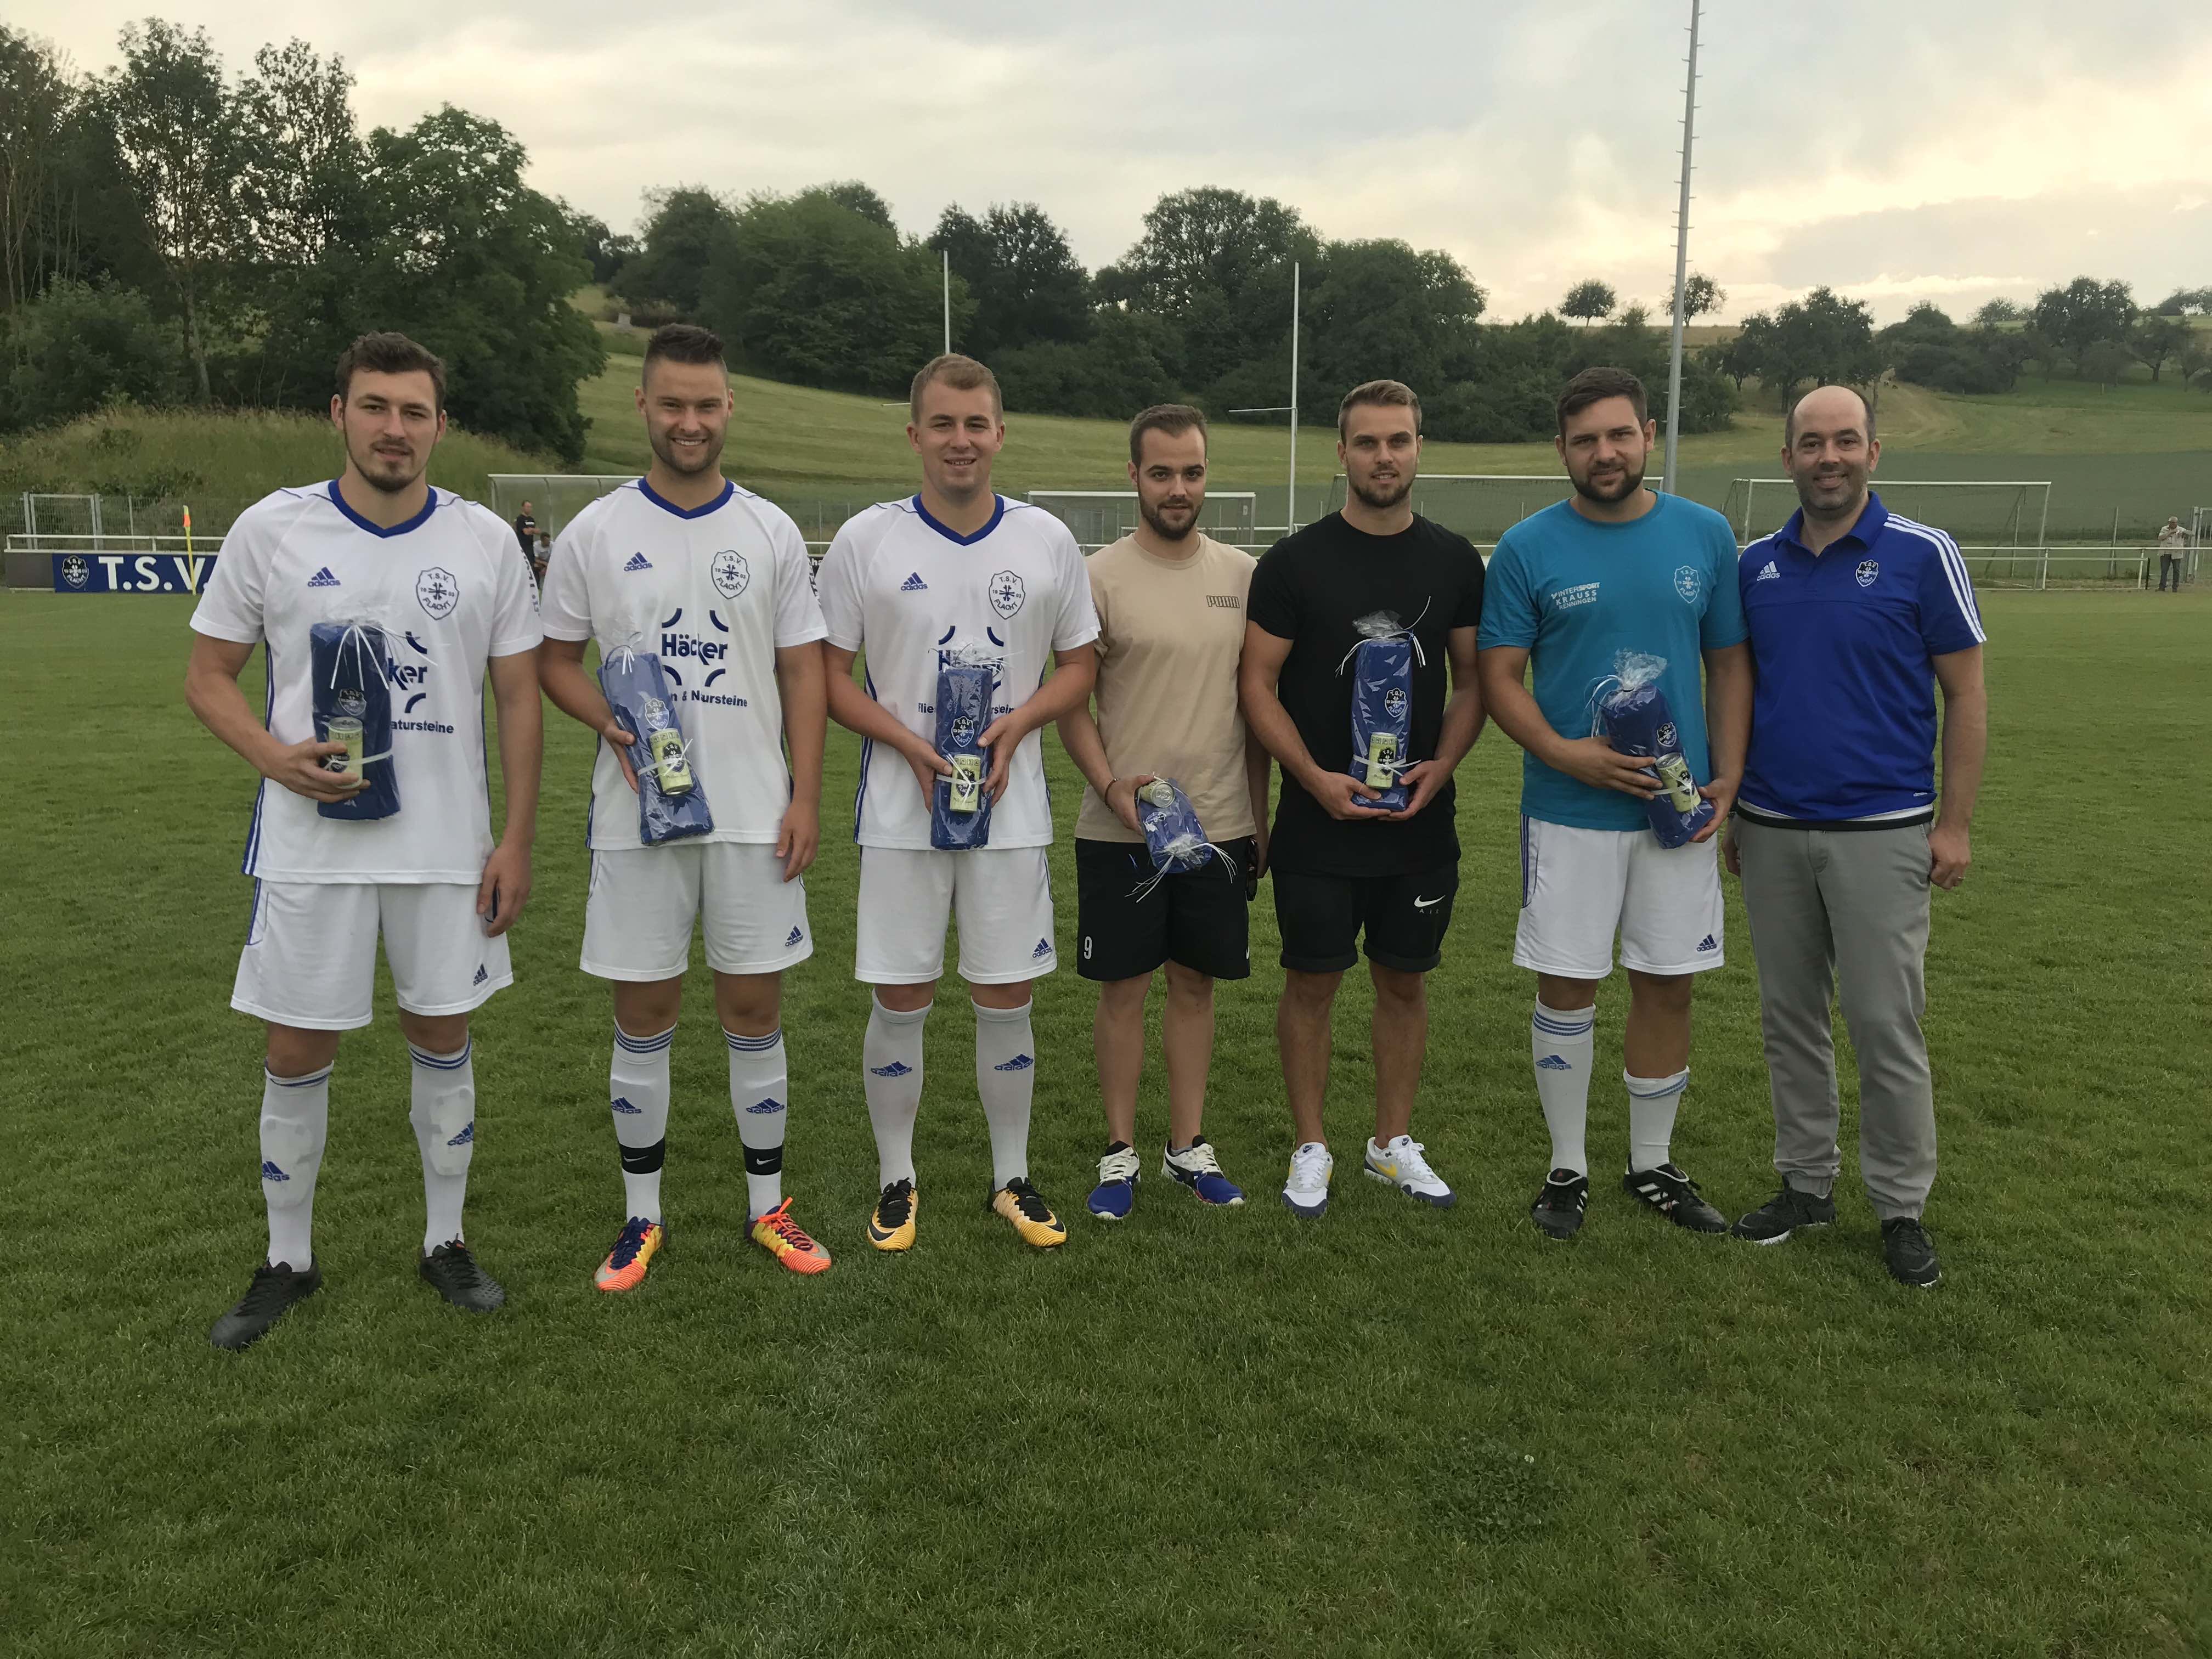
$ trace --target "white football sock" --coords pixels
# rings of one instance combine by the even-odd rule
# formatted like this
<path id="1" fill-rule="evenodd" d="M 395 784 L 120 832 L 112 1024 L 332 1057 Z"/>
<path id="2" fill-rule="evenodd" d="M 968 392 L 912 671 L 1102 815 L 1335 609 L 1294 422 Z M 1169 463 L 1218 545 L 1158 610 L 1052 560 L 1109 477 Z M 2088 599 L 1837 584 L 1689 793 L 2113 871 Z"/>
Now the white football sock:
<path id="1" fill-rule="evenodd" d="M 909 1012 L 893 1011 L 873 1000 L 863 1043 L 864 1092 L 878 1152 L 880 1186 L 915 1179 L 912 1147 L 923 1084 L 923 1033 L 930 1006 Z"/>
<path id="2" fill-rule="evenodd" d="M 978 1091 L 988 1127 L 993 1155 L 994 1190 L 1028 1175 L 1028 1142 L 1036 1072 L 1030 1002 L 1014 1009 L 1000 1009 L 974 1004 L 977 1023 L 975 1068 Z"/>
<path id="3" fill-rule="evenodd" d="M 312 1265 L 312 1225 L 313 1195 L 326 1140 L 330 1079 L 334 1067 L 328 1066 L 298 1078 L 280 1078 L 264 1069 L 264 1087 L 260 1121 L 261 1174 L 269 1226 L 268 1265 L 285 1264 L 298 1272 Z"/>
<path id="4" fill-rule="evenodd" d="M 1623 1076 L 1630 1097 L 1630 1170 L 1647 1170 L 1669 1162 L 1671 1134 L 1680 1098 L 1690 1074 L 1686 1067 L 1668 1077 L 1656 1079 L 1639 1078 L 1624 1071 Z"/>
<path id="5" fill-rule="evenodd" d="M 787 1114 L 787 1069 L 786 1048 L 780 1027 L 763 1036 L 746 1036 L 724 1030 L 728 1050 L 731 1097 L 744 1147 L 750 1218 L 756 1220 L 781 1202 L 781 1174 Z"/>
<path id="6" fill-rule="evenodd" d="M 1594 1053 L 1595 1006 L 1565 1012 L 1551 1009 L 1538 1000 L 1532 1018 L 1532 1055 L 1540 1101 L 1552 1141 L 1551 1168 L 1570 1170 L 1586 1177 L 1589 1171 L 1585 1139 L 1589 1084 Z"/>
<path id="7" fill-rule="evenodd" d="M 472 1042 L 465 1042 L 463 1049 L 449 1054 L 436 1054 L 410 1043 L 412 1064 L 410 1114 L 422 1160 L 426 1212 L 423 1253 L 463 1237 L 462 1216 L 474 1140 L 475 1097 L 472 1066 Z"/>
<path id="8" fill-rule="evenodd" d="M 676 1026 L 652 1036 L 633 1036 L 615 1025 L 610 1076 L 610 1100 L 623 1170 L 626 1215 L 656 1223 L 662 1220 L 659 1189 L 670 1106 L 670 1057 Z"/>

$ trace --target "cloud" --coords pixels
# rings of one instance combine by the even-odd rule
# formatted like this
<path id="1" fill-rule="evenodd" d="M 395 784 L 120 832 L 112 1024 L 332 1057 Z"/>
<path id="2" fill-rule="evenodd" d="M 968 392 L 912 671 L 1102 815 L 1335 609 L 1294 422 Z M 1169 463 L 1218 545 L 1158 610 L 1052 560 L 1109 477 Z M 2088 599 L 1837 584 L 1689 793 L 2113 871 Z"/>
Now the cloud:
<path id="1" fill-rule="evenodd" d="M 1653 0 L 1409 0 L 1384 11 L 1290 0 L 1267 8 L 1204 0 L 1121 0 L 1111 8 L 976 0 L 957 10 L 888 0 L 721 4 L 621 21 L 583 0 L 495 0 L 468 9 L 403 0 L 371 10 L 204 0 L 201 17 L 234 67 L 261 42 L 300 34 L 348 59 L 364 121 L 401 125 L 447 100 L 501 120 L 530 147 L 536 183 L 621 227 L 634 222 L 646 186 L 694 181 L 739 194 L 855 176 L 876 185 L 908 229 L 925 233 L 945 204 L 1035 199 L 1062 222 L 1087 264 L 1119 258 L 1160 193 L 1206 182 L 1280 197 L 1328 236 L 1390 236 L 1453 252 L 1492 295 L 1493 315 L 1543 307 L 1585 275 L 1656 304 L 1671 284 L 1685 8 Z M 2003 11 L 1926 0 L 1867 0 L 1850 13 L 1717 3 L 1706 9 L 1692 261 L 1729 289 L 1735 315 L 1825 281 L 1869 300 L 1885 319 L 1915 301 L 2024 295 L 2085 270 L 2132 279 L 2146 295 L 2212 279 L 2212 230 L 2202 166 L 2211 143 L 2212 13 L 2142 0 L 2018 0 Z M 15 0 L 12 21 L 58 40 L 88 68 L 113 61 L 115 33 L 147 0 Z"/>

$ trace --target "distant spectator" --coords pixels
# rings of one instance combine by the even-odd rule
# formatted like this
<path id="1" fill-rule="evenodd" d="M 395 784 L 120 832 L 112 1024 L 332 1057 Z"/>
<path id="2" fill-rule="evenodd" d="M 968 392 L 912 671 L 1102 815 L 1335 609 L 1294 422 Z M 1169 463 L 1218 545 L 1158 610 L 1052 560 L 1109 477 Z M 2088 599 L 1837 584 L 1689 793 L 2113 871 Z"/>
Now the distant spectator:
<path id="1" fill-rule="evenodd" d="M 536 535 L 534 546 L 532 550 L 532 562 L 534 574 L 542 589 L 549 562 L 553 541 L 549 532 L 539 531 Z"/>
<path id="2" fill-rule="evenodd" d="M 533 516 L 532 501 L 526 500 L 514 522 L 514 526 L 522 554 L 527 562 L 532 558 L 538 524 Z"/>
<path id="3" fill-rule="evenodd" d="M 2166 592 L 2170 580 L 2172 592 L 2179 593 L 2186 562 L 2190 534 L 2175 517 L 2170 516 L 2159 533 L 2160 562 L 2160 592 Z"/>

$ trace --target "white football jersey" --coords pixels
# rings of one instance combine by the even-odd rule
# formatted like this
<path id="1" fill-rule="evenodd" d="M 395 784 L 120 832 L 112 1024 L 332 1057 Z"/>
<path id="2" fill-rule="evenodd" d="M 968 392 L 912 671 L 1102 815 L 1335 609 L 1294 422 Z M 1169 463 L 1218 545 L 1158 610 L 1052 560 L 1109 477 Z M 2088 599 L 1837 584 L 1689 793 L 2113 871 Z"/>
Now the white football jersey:
<path id="1" fill-rule="evenodd" d="M 638 478 L 586 506 L 564 529 L 550 560 L 544 599 L 544 632 L 555 640 L 595 640 L 602 659 L 624 643 L 659 655 L 677 704 L 690 764 L 715 827 L 706 841 L 775 843 L 793 787 L 785 758 L 775 651 L 821 640 L 825 631 L 812 589 L 807 551 L 798 527 L 780 507 L 730 483 L 714 501 L 695 510 L 674 507 Z M 605 851 L 641 847 L 636 797 L 624 780 L 611 744 L 601 739 L 595 761 L 589 845 Z"/>
<path id="2" fill-rule="evenodd" d="M 332 483 L 276 491 L 245 511 L 227 534 L 191 627 L 213 638 L 265 647 L 268 730 L 288 745 L 313 738 L 310 629 L 325 621 L 374 623 L 384 629 L 399 812 L 380 820 L 325 819 L 313 800 L 264 780 L 257 797 L 242 868 L 254 878 L 283 883 L 477 883 L 495 844 L 489 823 L 483 699 L 487 659 L 533 652 L 541 639 L 534 586 L 508 526 L 486 508 L 434 487 L 421 514 L 387 531 L 353 514 Z"/>
<path id="3" fill-rule="evenodd" d="M 995 719 L 1033 696 L 1058 653 L 1094 642 L 1100 632 L 1080 550 L 1063 521 L 1040 508 L 1000 497 L 990 522 L 972 536 L 960 537 L 928 515 L 917 496 L 875 505 L 848 520 L 838 532 L 818 572 L 819 597 L 830 643 L 844 650 L 864 651 L 869 692 L 911 730 L 933 744 L 938 672 L 949 655 L 965 647 L 979 648 L 997 663 L 999 684 L 990 714 Z M 862 846 L 923 849 L 930 848 L 928 806 L 903 756 L 866 743 L 854 812 L 854 837 Z M 988 844 L 994 848 L 1042 846 L 1053 841 L 1053 827 L 1039 732 L 1030 732 L 1016 750 L 1006 793 L 993 808 Z"/>

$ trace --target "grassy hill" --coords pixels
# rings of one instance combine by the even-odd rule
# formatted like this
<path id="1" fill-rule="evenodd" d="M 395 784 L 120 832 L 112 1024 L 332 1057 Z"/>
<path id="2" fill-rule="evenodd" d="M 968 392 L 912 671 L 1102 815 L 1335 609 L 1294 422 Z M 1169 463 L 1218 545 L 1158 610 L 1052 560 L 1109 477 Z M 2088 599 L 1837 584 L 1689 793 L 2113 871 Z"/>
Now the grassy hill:
<path id="1" fill-rule="evenodd" d="M 174 533 L 183 505 L 191 506 L 197 527 L 218 528 L 245 507 L 278 487 L 334 476 L 343 464 L 341 446 L 328 420 L 291 412 L 125 410 L 85 418 L 10 441 L 0 453 L 0 520 L 9 529 L 21 528 L 21 492 L 97 493 L 152 501 L 135 526 L 140 533 Z M 430 471 L 431 482 L 475 499 L 487 496 L 491 472 L 543 471 L 553 463 L 495 440 L 454 429 L 434 450 Z"/>

